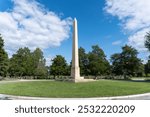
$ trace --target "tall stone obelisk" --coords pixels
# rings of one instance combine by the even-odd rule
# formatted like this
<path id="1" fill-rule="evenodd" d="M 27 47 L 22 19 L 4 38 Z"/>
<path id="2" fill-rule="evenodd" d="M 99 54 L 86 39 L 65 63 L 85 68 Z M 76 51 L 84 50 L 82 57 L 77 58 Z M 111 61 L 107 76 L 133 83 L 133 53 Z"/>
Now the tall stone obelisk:
<path id="1" fill-rule="evenodd" d="M 76 17 L 73 22 L 73 33 L 72 48 L 72 63 L 71 72 L 71 76 L 75 82 L 80 82 L 83 78 L 84 77 L 80 77 L 80 73 L 79 62 L 78 47 L 78 30 Z"/>

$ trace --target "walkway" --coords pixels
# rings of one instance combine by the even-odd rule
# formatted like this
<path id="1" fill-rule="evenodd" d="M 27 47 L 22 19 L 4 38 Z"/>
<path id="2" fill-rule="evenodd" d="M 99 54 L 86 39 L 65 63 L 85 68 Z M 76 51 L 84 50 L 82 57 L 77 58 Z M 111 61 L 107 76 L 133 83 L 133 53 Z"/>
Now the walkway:
<path id="1" fill-rule="evenodd" d="M 87 99 L 94 100 L 150 100 L 150 93 L 146 93 L 144 94 L 135 95 L 123 96 L 109 97 L 103 97 L 89 98 L 48 98 L 34 97 L 19 96 L 14 96 L 10 95 L 0 94 L 0 100 L 50 100 L 57 99 L 64 100 L 62 99 L 68 100 L 72 100 L 76 99 L 83 100 Z"/>

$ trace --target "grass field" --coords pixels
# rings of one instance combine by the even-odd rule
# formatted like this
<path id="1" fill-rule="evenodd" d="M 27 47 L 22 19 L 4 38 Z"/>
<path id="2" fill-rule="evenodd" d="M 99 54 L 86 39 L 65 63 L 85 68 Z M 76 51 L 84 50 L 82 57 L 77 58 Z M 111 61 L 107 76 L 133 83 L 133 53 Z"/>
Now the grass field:
<path id="1" fill-rule="evenodd" d="M 84 83 L 71 83 L 67 82 L 47 81 L 35 81 L 27 82 L 7 83 L 0 83 L 0 94 L 4 94 L 17 95 L 24 96 L 43 97 L 71 98 L 76 97 L 80 98 L 87 97 L 97 97 L 112 96 L 129 95 L 134 94 L 145 93 L 150 92 L 150 82 L 141 82 L 121 81 L 105 80 L 101 80 L 99 81 Z"/>

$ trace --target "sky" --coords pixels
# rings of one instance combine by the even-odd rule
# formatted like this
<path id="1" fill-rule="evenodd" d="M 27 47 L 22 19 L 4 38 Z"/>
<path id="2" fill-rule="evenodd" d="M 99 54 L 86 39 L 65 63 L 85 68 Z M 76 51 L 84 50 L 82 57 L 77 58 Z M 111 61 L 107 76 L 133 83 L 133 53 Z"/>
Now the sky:
<path id="1" fill-rule="evenodd" d="M 47 61 L 47 65 L 51 63 L 51 60 L 57 55 L 63 55 L 69 64 L 71 60 L 72 50 L 72 22 L 75 16 L 78 22 L 78 27 L 79 47 L 83 47 L 87 52 L 91 51 L 91 46 L 98 44 L 104 51 L 106 55 L 108 60 L 112 54 L 121 52 L 121 47 L 127 44 L 132 46 L 139 51 L 139 56 L 145 63 L 147 59 L 149 54 L 144 46 L 144 42 L 146 33 L 150 31 L 150 0 L 0 0 L 0 35 L 1 33 L 5 42 L 5 48 L 10 58 L 20 47 L 29 47 L 33 51 L 38 47 L 42 49 L 45 57 Z"/>

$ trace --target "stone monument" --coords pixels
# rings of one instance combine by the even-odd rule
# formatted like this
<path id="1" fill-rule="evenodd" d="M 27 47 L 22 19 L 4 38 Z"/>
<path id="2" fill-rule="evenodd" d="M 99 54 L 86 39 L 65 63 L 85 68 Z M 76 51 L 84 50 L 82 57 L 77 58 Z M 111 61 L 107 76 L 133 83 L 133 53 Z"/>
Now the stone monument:
<path id="1" fill-rule="evenodd" d="M 84 77 L 80 77 L 80 73 L 79 62 L 78 47 L 78 30 L 76 17 L 73 22 L 73 33 L 72 48 L 72 62 L 71 73 L 71 77 L 72 77 L 74 82 L 82 82 L 84 79 Z"/>

